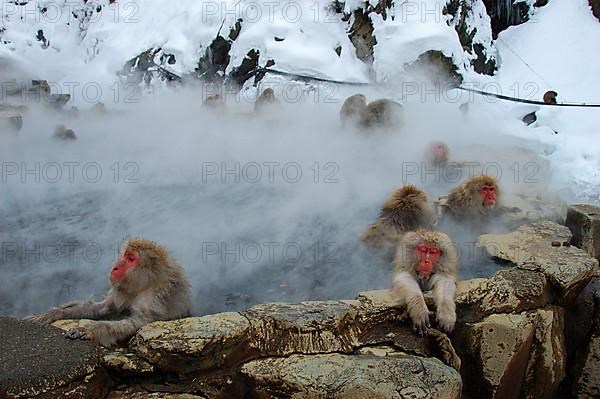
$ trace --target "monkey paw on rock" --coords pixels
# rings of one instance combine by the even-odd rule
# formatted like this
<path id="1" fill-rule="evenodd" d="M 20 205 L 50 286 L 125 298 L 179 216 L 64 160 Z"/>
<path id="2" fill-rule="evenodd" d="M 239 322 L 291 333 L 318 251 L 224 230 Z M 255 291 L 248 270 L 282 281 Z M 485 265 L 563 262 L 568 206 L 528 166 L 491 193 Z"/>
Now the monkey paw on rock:
<path id="1" fill-rule="evenodd" d="M 439 328 L 445 333 L 450 333 L 454 330 L 456 318 L 453 314 L 438 313 L 436 316 L 436 320 Z"/>
<path id="2" fill-rule="evenodd" d="M 51 310 L 42 314 L 37 315 L 33 315 L 26 318 L 23 320 L 33 322 L 38 324 L 47 325 L 51 324 L 56 321 L 62 319 L 62 312 L 57 309 L 51 309 Z"/>
<path id="3" fill-rule="evenodd" d="M 413 317 L 413 331 L 419 336 L 424 336 L 428 335 L 428 330 L 431 326 L 431 316 L 432 316 L 431 312 L 424 312 L 421 316 Z"/>
<path id="4" fill-rule="evenodd" d="M 92 340 L 94 337 L 92 333 L 88 330 L 82 327 L 75 327 L 68 330 L 68 331 L 64 333 L 64 337 L 70 339 Z"/>

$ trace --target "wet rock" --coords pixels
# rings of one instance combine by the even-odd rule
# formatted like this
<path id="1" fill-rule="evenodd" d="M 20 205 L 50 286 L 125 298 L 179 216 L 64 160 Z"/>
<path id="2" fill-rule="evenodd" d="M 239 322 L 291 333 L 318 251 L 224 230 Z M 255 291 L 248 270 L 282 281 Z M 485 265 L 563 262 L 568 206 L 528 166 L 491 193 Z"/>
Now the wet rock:
<path id="1" fill-rule="evenodd" d="M 436 359 L 415 357 L 386 348 L 370 348 L 359 353 L 351 355 L 340 354 L 294 355 L 287 358 L 265 358 L 246 363 L 241 370 L 258 398 L 313 398 L 317 397 L 359 399 L 368 398 L 372 399 L 405 398 L 432 398 L 457 399 L 461 397 L 462 381 L 457 371 Z"/>
<path id="2" fill-rule="evenodd" d="M 517 0 L 483 0 L 487 13 L 491 19 L 491 23 L 493 38 L 496 39 L 499 33 L 511 26 L 518 25 L 529 21 L 529 15 L 531 11 L 531 3 L 527 1 Z"/>
<path id="3" fill-rule="evenodd" d="M 247 345 L 250 322 L 238 313 L 222 313 L 200 317 L 195 317 L 166 322 L 156 322 L 148 324 L 138 331 L 131 344 L 134 351 L 151 363 L 157 365 L 160 369 L 165 370 L 184 373 L 191 370 L 204 370 L 214 368 L 232 366 L 249 357 Z"/>
<path id="4" fill-rule="evenodd" d="M 508 269 L 499 271 L 488 279 L 476 279 L 459 282 L 457 286 L 457 316 L 459 321 L 470 322 L 480 320 L 485 317 L 497 313 L 505 313 L 520 312 L 545 306 L 552 300 L 552 294 L 547 280 L 543 273 L 529 270 L 513 269 Z"/>
<path id="5" fill-rule="evenodd" d="M 566 224 L 573 234 L 571 243 L 576 246 L 584 250 L 593 257 L 600 260 L 600 207 L 591 205 L 574 205 L 569 208 L 567 213 Z"/>
<path id="6" fill-rule="evenodd" d="M 357 300 L 353 301 L 334 301 L 264 304 L 253 307 L 243 313 L 225 313 L 175 321 L 151 323 L 140 330 L 132 341 L 131 350 L 160 369 L 179 373 L 229 367 L 258 357 L 285 356 L 295 353 L 314 354 L 335 352 L 351 354 L 358 348 L 386 343 L 394 345 L 398 350 L 427 357 L 436 357 L 458 370 L 460 362 L 447 336 L 434 330 L 429 337 L 415 337 L 405 311 L 392 307 L 370 307 Z"/>
<path id="7" fill-rule="evenodd" d="M 110 393 L 105 399 L 206 399 L 206 397 L 202 396 L 184 393 L 153 392 L 149 392 L 141 388 L 130 388 L 122 390 L 117 390 Z"/>
<path id="8" fill-rule="evenodd" d="M 60 330 L 51 326 L 43 326 L 10 318 L 0 318 L 0 397 L 31 398 L 38 396 L 43 397 L 80 398 L 103 397 L 108 389 L 109 378 L 101 366 L 98 348 L 91 341 L 69 340 L 64 338 Z"/>
<path id="9" fill-rule="evenodd" d="M 457 87 L 462 83 L 463 77 L 458 72 L 458 67 L 453 63 L 452 58 L 444 55 L 441 51 L 435 50 L 431 50 L 422 54 L 413 62 L 409 65 L 405 66 L 405 71 L 410 74 L 414 74 L 418 76 L 423 73 L 434 82 L 441 84 L 444 88 Z"/>
<path id="10" fill-rule="evenodd" d="M 553 222 L 539 222 L 519 227 L 515 232 L 504 234 L 489 234 L 483 235 L 479 238 L 478 245 L 484 248 L 490 256 L 514 263 L 518 268 L 542 272 L 558 291 L 560 303 L 570 303 L 590 280 L 594 269 L 598 267 L 598 261 L 587 254 L 582 250 L 573 246 L 552 247 L 552 241 L 570 241 L 572 235 L 568 228 Z"/>
<path id="11" fill-rule="evenodd" d="M 119 348 L 106 353 L 102 357 L 102 363 L 107 369 L 124 376 L 131 375 L 138 375 L 151 374 L 154 370 L 154 366 L 145 360 L 134 354 L 126 352 L 123 348 Z"/>
<path id="12" fill-rule="evenodd" d="M 582 362 L 579 366 L 578 378 L 576 380 L 573 386 L 573 395 L 578 398 L 596 398 L 600 397 L 600 336 L 597 335 L 592 338 L 584 354 Z"/>
<path id="13" fill-rule="evenodd" d="M 463 363 L 461 371 L 464 381 L 466 394 L 476 397 L 497 398 L 527 397 L 531 398 L 552 397 L 556 391 L 565 374 L 565 351 L 562 333 L 563 323 L 563 310 L 557 306 L 516 314 L 498 314 L 492 315 L 479 322 L 459 325 L 456 332 L 456 346 Z"/>

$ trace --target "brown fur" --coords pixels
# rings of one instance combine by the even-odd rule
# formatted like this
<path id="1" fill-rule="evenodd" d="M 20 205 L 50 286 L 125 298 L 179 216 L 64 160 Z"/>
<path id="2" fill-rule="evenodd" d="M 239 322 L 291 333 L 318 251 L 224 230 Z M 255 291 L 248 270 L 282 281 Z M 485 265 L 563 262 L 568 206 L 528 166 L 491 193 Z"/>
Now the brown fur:
<path id="1" fill-rule="evenodd" d="M 215 93 L 207 96 L 203 103 L 204 106 L 212 107 L 216 107 L 223 104 L 221 95 L 219 93 Z"/>
<path id="2" fill-rule="evenodd" d="M 275 96 L 274 92 L 272 88 L 266 88 L 261 94 L 256 101 L 254 105 L 255 112 L 260 112 L 270 105 L 278 102 Z"/>
<path id="3" fill-rule="evenodd" d="M 420 229 L 415 232 L 406 233 L 398 245 L 394 262 L 394 276 L 392 292 L 400 303 L 406 305 L 415 330 L 419 335 L 427 334 L 427 329 L 430 325 L 430 313 L 425 302 L 421 286 L 428 290 L 433 290 L 436 307 L 436 316 L 439 327 L 446 332 L 452 332 L 456 321 L 455 302 L 455 289 L 457 276 L 458 254 L 456 248 L 448 236 L 442 232 L 424 230 Z M 438 247 L 441 251 L 441 256 L 434 269 L 433 274 L 424 280 L 417 275 L 418 260 L 416 254 L 416 248 L 421 242 Z"/>
<path id="4" fill-rule="evenodd" d="M 357 126 L 362 123 L 367 107 L 366 97 L 362 94 L 359 93 L 354 95 L 347 98 L 344 102 L 340 111 L 340 119 L 342 127 Z"/>
<path id="5" fill-rule="evenodd" d="M 390 244 L 394 247 L 405 232 L 421 228 L 426 228 L 431 226 L 435 220 L 433 209 L 429 203 L 427 195 L 424 191 L 410 184 L 396 188 L 389 196 L 384 203 L 377 219 L 373 224 L 368 227 L 360 238 L 375 248 L 382 248 Z"/>
<path id="6" fill-rule="evenodd" d="M 365 128 L 390 127 L 394 127 L 401 124 L 402 120 L 403 106 L 396 102 L 388 99 L 380 99 L 370 102 L 367 106 L 365 114 L 362 120 L 362 124 Z"/>
<path id="7" fill-rule="evenodd" d="M 544 103 L 549 104 L 557 104 L 557 99 L 556 101 L 557 93 L 557 92 L 551 90 L 549 91 L 548 91 L 544 94 L 543 99 Z"/>
<path id="8" fill-rule="evenodd" d="M 490 176 L 486 175 L 480 175 L 473 177 L 450 191 L 447 198 L 447 202 L 443 210 L 445 214 L 461 219 L 468 218 L 473 218 L 480 219 L 493 213 L 493 209 L 499 208 L 500 204 L 500 197 L 501 193 L 497 180 Z M 497 193 L 495 208 L 491 208 L 483 205 L 483 200 L 480 193 L 480 188 L 484 185 L 495 185 Z"/>
<path id="9" fill-rule="evenodd" d="M 77 139 L 77 135 L 75 133 L 72 129 L 68 129 L 63 125 L 58 125 L 55 129 L 54 133 L 54 137 L 58 139 L 65 140 L 75 140 Z"/>
<path id="10" fill-rule="evenodd" d="M 119 260 L 126 250 L 138 252 L 139 256 L 138 266 L 133 269 L 119 282 L 111 281 L 111 288 L 104 299 L 99 302 L 72 303 L 56 307 L 38 316 L 30 316 L 28 320 L 48 325 L 60 319 L 78 319 L 85 318 L 103 321 L 97 321 L 89 327 L 71 329 L 64 335 L 69 338 L 93 339 L 106 346 L 111 346 L 132 336 L 144 325 L 154 321 L 175 319 L 190 316 L 191 298 L 190 287 L 183 269 L 169 254 L 165 248 L 151 241 L 143 239 L 132 239 L 125 242 L 121 250 Z"/>
<path id="11" fill-rule="evenodd" d="M 437 166 L 446 166 L 448 162 L 449 158 L 449 149 L 448 145 L 444 142 L 440 141 L 434 141 L 429 144 L 428 149 L 426 155 L 427 161 L 430 165 Z M 435 153 L 434 150 L 439 147 L 444 152 L 441 156 Z"/>

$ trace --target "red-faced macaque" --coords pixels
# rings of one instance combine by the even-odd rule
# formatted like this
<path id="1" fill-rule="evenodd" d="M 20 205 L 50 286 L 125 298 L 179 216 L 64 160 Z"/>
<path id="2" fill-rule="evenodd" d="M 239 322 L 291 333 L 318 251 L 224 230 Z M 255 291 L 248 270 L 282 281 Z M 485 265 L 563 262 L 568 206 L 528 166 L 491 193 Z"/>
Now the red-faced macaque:
<path id="1" fill-rule="evenodd" d="M 191 298 L 190 287 L 182 267 L 173 259 L 165 248 L 151 241 L 143 239 L 129 239 L 122 247 L 117 261 L 110 272 L 109 277 L 111 288 L 103 300 L 99 302 L 71 303 L 53 308 L 42 314 L 29 317 L 28 320 L 44 324 L 50 324 L 61 319 L 89 319 L 98 320 L 88 327 L 73 328 L 65 333 L 66 337 L 72 339 L 92 339 L 105 346 L 110 346 L 127 339 L 136 333 L 139 328 L 153 321 L 177 319 L 189 316 L 191 308 Z"/>
<path id="2" fill-rule="evenodd" d="M 390 128 L 402 126 L 403 116 L 403 108 L 401 104 L 392 100 L 386 99 L 381 99 L 370 102 L 367 106 L 365 114 L 362 121 L 362 125 L 366 128 Z"/>
<path id="3" fill-rule="evenodd" d="M 53 136 L 58 139 L 65 140 L 65 141 L 76 140 L 77 136 L 73 130 L 67 128 L 63 125 L 59 125 L 55 128 Z"/>
<path id="4" fill-rule="evenodd" d="M 496 179 L 487 175 L 475 176 L 463 183 L 459 186 L 451 190 L 443 207 L 443 213 L 459 220 L 472 219 L 476 222 L 493 213 L 499 206 L 500 194 L 499 185 Z"/>
<path id="5" fill-rule="evenodd" d="M 382 249 L 390 249 L 394 250 L 398 242 L 404 233 L 420 228 L 428 228 L 432 226 L 435 221 L 435 217 L 432 207 L 429 202 L 426 192 L 410 184 L 396 188 L 389 196 L 384 203 L 376 221 L 368 227 L 366 231 L 362 234 L 361 239 L 374 248 Z"/>
<path id="6" fill-rule="evenodd" d="M 439 141 L 434 141 L 429 144 L 426 154 L 427 161 L 429 165 L 435 166 L 439 166 L 443 167 L 447 165 L 449 158 L 449 149 L 446 143 Z"/>
<path id="7" fill-rule="evenodd" d="M 366 114 L 367 105 L 366 98 L 363 94 L 358 93 L 354 95 L 347 98 L 344 102 L 340 111 L 340 120 L 343 128 L 352 127 L 357 127 L 361 125 L 365 114 Z"/>
<path id="8" fill-rule="evenodd" d="M 407 310 L 412 322 L 414 331 L 419 335 L 426 335 L 431 324 L 430 313 L 423 295 L 423 291 L 432 290 L 436 309 L 436 318 L 438 327 L 444 332 L 449 333 L 454 329 L 456 319 L 455 302 L 455 296 L 458 258 L 457 249 L 446 234 L 439 232 L 420 229 L 414 232 L 406 233 L 398 245 L 394 261 L 394 272 L 392 292 L 399 302 L 407 307 Z"/>

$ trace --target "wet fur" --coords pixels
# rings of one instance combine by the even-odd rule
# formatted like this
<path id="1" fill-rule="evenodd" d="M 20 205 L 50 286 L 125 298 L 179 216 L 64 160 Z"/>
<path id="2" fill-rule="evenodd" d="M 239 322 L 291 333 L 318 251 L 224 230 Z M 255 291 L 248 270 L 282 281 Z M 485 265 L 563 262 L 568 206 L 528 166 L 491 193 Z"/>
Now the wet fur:
<path id="1" fill-rule="evenodd" d="M 492 213 L 496 209 L 500 207 L 500 190 L 498 182 L 490 176 L 483 175 L 473 177 L 459 186 L 451 190 L 448 195 L 446 204 L 444 208 L 444 213 L 462 219 L 471 217 L 479 219 Z M 480 193 L 480 188 L 484 185 L 492 185 L 496 186 L 496 203 L 493 208 L 483 205 L 483 199 Z"/>
<path id="2" fill-rule="evenodd" d="M 428 228 L 432 226 L 435 221 L 434 211 L 429 203 L 427 195 L 424 191 L 412 185 L 408 184 L 403 186 L 396 188 L 385 201 L 375 222 L 368 227 L 366 231 L 362 234 L 361 239 L 373 247 L 380 248 L 390 245 L 394 247 L 403 234 L 409 231 L 419 228 Z"/>
<path id="3" fill-rule="evenodd" d="M 132 336 L 144 325 L 154 321 L 175 319 L 189 316 L 191 311 L 191 296 L 190 287 L 182 267 L 173 259 L 165 248 L 151 241 L 140 239 L 132 239 L 125 242 L 121 250 L 119 260 L 126 250 L 137 252 L 140 256 L 138 266 L 133 269 L 119 282 L 111 282 L 111 288 L 104 299 L 99 302 L 71 303 L 53 308 L 41 315 L 29 317 L 29 320 L 47 325 L 62 319 L 83 319 L 104 320 L 96 322 L 89 327 L 72 329 L 65 334 L 69 338 L 93 339 L 105 346 L 111 346 Z M 124 316 L 119 320 L 106 320 Z"/>
<path id="4" fill-rule="evenodd" d="M 436 317 L 439 328 L 446 332 L 451 332 L 454 328 L 456 319 L 455 300 L 456 281 L 457 277 L 458 254 L 456 248 L 448 236 L 443 233 L 419 229 L 415 232 L 406 233 L 398 245 L 394 261 L 394 274 L 392 291 L 396 299 L 402 304 L 407 306 L 407 310 L 412 321 L 415 332 L 420 335 L 427 334 L 427 328 L 431 327 L 430 318 L 430 313 L 425 302 L 421 287 L 433 291 L 436 308 Z M 416 254 L 416 246 L 421 243 L 437 246 L 441 251 L 441 255 L 432 275 L 423 281 L 418 275 L 418 260 Z"/>

